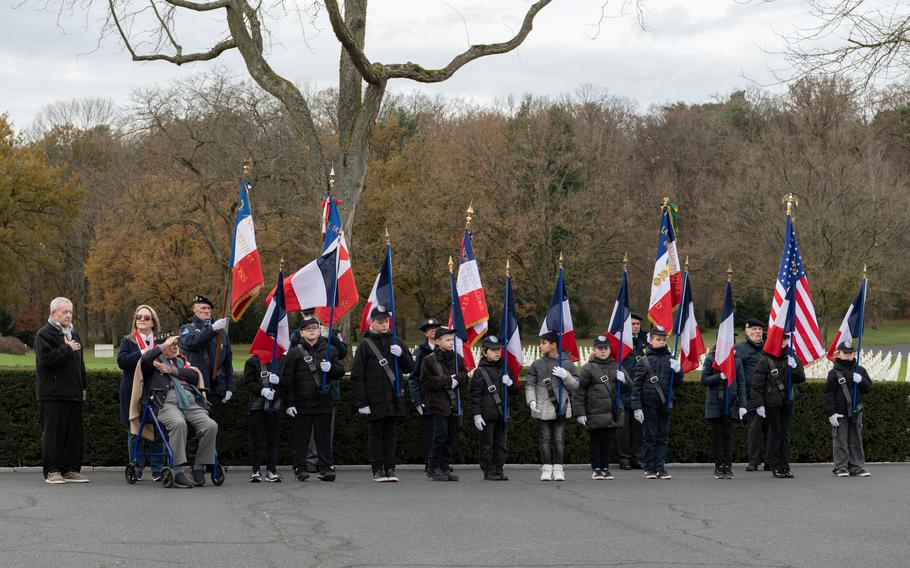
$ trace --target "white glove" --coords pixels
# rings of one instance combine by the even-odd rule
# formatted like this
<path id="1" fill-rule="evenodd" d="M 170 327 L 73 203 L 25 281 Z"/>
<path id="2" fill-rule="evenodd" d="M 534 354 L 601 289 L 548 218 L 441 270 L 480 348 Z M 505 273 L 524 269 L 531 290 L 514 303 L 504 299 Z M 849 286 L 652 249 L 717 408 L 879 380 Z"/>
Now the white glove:
<path id="1" fill-rule="evenodd" d="M 293 418 L 297 416 L 297 411 L 296 407 L 292 406 L 287 408 L 285 412 L 289 416 Z"/>
<path id="2" fill-rule="evenodd" d="M 358 413 L 362 415 L 370 415 L 371 411 L 369 406 L 365 406 L 358 409 Z"/>
<path id="3" fill-rule="evenodd" d="M 678 360 L 674 359 L 670 359 L 669 363 L 672 370 L 677 373 L 681 371 L 681 366 Z"/>
<path id="4" fill-rule="evenodd" d="M 789 355 L 787 361 L 789 366 L 793 369 L 797 368 L 797 363 L 795 358 Z"/>
<path id="5" fill-rule="evenodd" d="M 742 420 L 744 420 L 743 419 L 747 413 L 747 409 L 745 408 L 740 407 L 739 410 L 739 419 Z"/>
<path id="6" fill-rule="evenodd" d="M 839 427 L 839 418 L 843 418 L 842 414 L 835 413 L 830 416 L 829 415 L 829 420 L 830 424 L 834 427 Z"/>
<path id="7" fill-rule="evenodd" d="M 223 398 L 223 402 L 225 403 L 229 401 L 233 395 L 232 391 L 226 391 Z"/>
<path id="8" fill-rule="evenodd" d="M 537 400 L 533 400 L 529 402 L 529 407 L 532 412 L 532 413 L 536 413 L 538 410 Z"/>
<path id="9" fill-rule="evenodd" d="M 399 345 L 395 344 L 394 344 L 390 346 L 390 351 L 393 356 L 398 357 L 402 355 L 402 349 Z"/>
<path id="10" fill-rule="evenodd" d="M 458 380 L 454 378 L 454 375 L 451 380 L 451 388 L 453 389 L 457 388 L 458 384 L 459 384 Z"/>
<path id="11" fill-rule="evenodd" d="M 756 411 L 757 415 L 761 417 L 762 418 L 766 418 L 766 413 L 765 406 L 761 406 L 757 407 Z"/>
<path id="12" fill-rule="evenodd" d="M 587 421 L 587 417 L 585 416 L 580 416 L 576 418 L 577 422 L 583 426 L 586 426 Z"/>
<path id="13" fill-rule="evenodd" d="M 217 320 L 212 324 L 212 328 L 217 332 L 219 332 L 227 328 L 228 324 L 228 320 L 225 318 Z"/>
<path id="14" fill-rule="evenodd" d="M 329 372 L 331 369 L 331 363 L 328 361 L 323 360 L 320 364 L 320 369 L 324 372 Z"/>
<path id="15" fill-rule="evenodd" d="M 858 373 L 853 373 L 853 382 L 856 383 L 861 383 L 862 379 L 862 375 Z"/>
<path id="16" fill-rule="evenodd" d="M 416 406 L 416 410 L 420 416 L 423 416 L 425 413 L 425 408 L 423 404 L 420 404 Z"/>
<path id="17" fill-rule="evenodd" d="M 560 379 L 564 379 L 569 376 L 569 372 L 565 368 L 557 366 L 553 368 L 552 374 Z"/>
<path id="18" fill-rule="evenodd" d="M 474 424 L 478 431 L 479 429 L 481 432 L 486 424 L 481 415 L 477 414 L 479 415 L 474 415 L 473 420 L 474 418 Z"/>
<path id="19" fill-rule="evenodd" d="M 507 373 L 502 376 L 502 381 L 505 387 L 510 387 L 514 384 L 512 380 Z"/>
<path id="20" fill-rule="evenodd" d="M 277 374 L 273 373 L 269 373 L 268 380 L 270 384 L 275 385 L 279 384 L 280 380 L 280 378 Z"/>
<path id="21" fill-rule="evenodd" d="M 643 423 L 644 419 L 644 417 L 643 410 L 639 409 L 634 411 L 633 416 L 634 414 L 634 419 L 640 423 Z"/>
<path id="22" fill-rule="evenodd" d="M 274 390 L 267 387 L 261 389 L 261 396 L 265 398 L 270 401 L 274 399 L 275 394 Z"/>
<path id="23" fill-rule="evenodd" d="M 617 370 L 616 375 L 616 377 L 617 381 L 624 384 L 626 381 L 625 373 L 621 370 Z"/>

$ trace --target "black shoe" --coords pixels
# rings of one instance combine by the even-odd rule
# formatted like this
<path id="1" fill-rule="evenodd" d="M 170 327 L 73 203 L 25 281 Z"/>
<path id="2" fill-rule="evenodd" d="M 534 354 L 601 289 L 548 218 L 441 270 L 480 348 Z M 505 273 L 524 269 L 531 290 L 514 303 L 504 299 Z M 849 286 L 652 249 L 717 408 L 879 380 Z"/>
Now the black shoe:
<path id="1" fill-rule="evenodd" d="M 497 468 L 496 473 L 498 477 L 498 480 L 502 481 L 506 481 L 509 479 L 507 475 L 504 472 L 502 468 Z"/>
<path id="2" fill-rule="evenodd" d="M 659 477 L 658 473 L 650 471 L 646 471 L 645 470 L 644 475 L 646 479 L 658 479 Z"/>
<path id="3" fill-rule="evenodd" d="M 435 469 L 430 469 L 428 472 L 429 479 L 433 481 L 450 481 L 448 473 L 441 470 Z"/>
<path id="4" fill-rule="evenodd" d="M 625 470 L 630 470 L 633 468 L 628 460 L 621 460 L 619 465 L 620 469 Z"/>
<path id="5" fill-rule="evenodd" d="M 753 464 L 749 463 L 745 469 L 745 471 L 749 472 L 753 472 L 758 471 L 758 465 Z"/>
<path id="6" fill-rule="evenodd" d="M 844 468 L 839 468 L 833 471 L 833 472 L 835 476 L 840 477 L 847 477 L 850 475 L 848 471 Z"/>
<path id="7" fill-rule="evenodd" d="M 666 470 L 662 469 L 657 473 L 659 479 L 665 480 L 672 479 L 672 477 Z"/>
<path id="8" fill-rule="evenodd" d="M 610 469 L 602 469 L 601 471 L 602 479 L 606 480 L 610 480 L 614 479 L 614 477 L 609 470 Z"/>
<path id="9" fill-rule="evenodd" d="M 488 481 L 497 481 L 500 479 L 496 472 L 492 470 L 488 471 L 484 472 L 483 480 Z"/>
<path id="10" fill-rule="evenodd" d="M 399 482 L 399 478 L 397 476 L 395 472 L 395 466 L 388 466 L 384 468 L 384 472 L 386 477 L 386 482 Z"/>
<path id="11" fill-rule="evenodd" d="M 784 476 L 787 478 L 793 478 L 795 477 L 791 471 L 790 468 L 786 468 L 782 471 L 784 471 Z"/>
<path id="12" fill-rule="evenodd" d="M 250 475 L 250 477 L 249 481 L 252 483 L 259 483 L 261 480 L 261 474 L 259 470 L 253 470 Z"/>
<path id="13" fill-rule="evenodd" d="M 631 468 L 633 469 L 640 470 L 645 469 L 643 464 L 639 461 L 632 461 L 631 464 Z"/>
<path id="14" fill-rule="evenodd" d="M 763 471 L 773 471 L 773 469 L 770 465 L 766 464 L 763 467 Z"/>
<path id="15" fill-rule="evenodd" d="M 173 487 L 182 489 L 186 489 L 194 487 L 194 482 L 184 473 L 180 473 L 175 476 L 174 481 Z"/>
<path id="16" fill-rule="evenodd" d="M 713 474 L 715 479 L 723 479 L 725 474 L 723 467 L 717 466 L 716 466 Z"/>
<path id="17" fill-rule="evenodd" d="M 781 469 L 777 470 L 773 470 L 772 475 L 776 478 L 787 478 L 787 475 L 785 471 Z"/>
<path id="18" fill-rule="evenodd" d="M 459 477 L 453 471 L 451 467 L 450 466 L 448 473 L 446 474 L 448 478 L 449 481 L 459 481 Z"/>
<path id="19" fill-rule="evenodd" d="M 155 482 L 159 482 L 162 480 L 162 476 L 161 472 L 153 472 L 152 475 L 152 481 Z"/>
<path id="20" fill-rule="evenodd" d="M 732 471 L 732 466 L 727 465 L 729 466 L 725 466 L 724 473 L 725 477 L 723 478 L 728 479 L 734 479 L 734 475 Z"/>
<path id="21" fill-rule="evenodd" d="M 328 466 L 317 474 L 317 478 L 322 481 L 331 482 L 335 481 L 336 477 L 336 474 L 334 466 Z"/>
<path id="22" fill-rule="evenodd" d="M 195 487 L 203 487 L 205 484 L 205 469 L 201 470 L 193 469 L 192 472 L 192 476 L 194 483 Z"/>
<path id="23" fill-rule="evenodd" d="M 277 482 L 281 482 L 283 478 L 281 474 L 276 471 L 267 470 L 267 472 L 264 478 L 266 482 L 276 483 Z"/>
<path id="24" fill-rule="evenodd" d="M 306 472 L 309 473 L 318 473 L 319 471 L 317 464 L 308 463 L 305 468 Z"/>
<path id="25" fill-rule="evenodd" d="M 297 481 L 302 482 L 309 478 L 310 477 L 309 473 L 307 473 L 305 468 L 301 467 L 300 466 L 297 470 L 296 476 Z"/>
<path id="26" fill-rule="evenodd" d="M 144 470 L 142 469 L 137 469 L 136 472 L 136 480 L 137 482 L 142 480 L 143 478 L 143 474 Z"/>
<path id="27" fill-rule="evenodd" d="M 377 469 L 373 469 L 372 478 L 374 482 L 386 482 L 387 478 L 383 469 L 379 468 Z"/>
<path id="28" fill-rule="evenodd" d="M 851 476 L 868 477 L 871 475 L 869 472 L 862 468 L 861 468 L 851 473 Z"/>
<path id="29" fill-rule="evenodd" d="M 449 466 L 447 470 L 448 473 L 453 473 L 454 471 L 453 467 L 451 466 Z"/>

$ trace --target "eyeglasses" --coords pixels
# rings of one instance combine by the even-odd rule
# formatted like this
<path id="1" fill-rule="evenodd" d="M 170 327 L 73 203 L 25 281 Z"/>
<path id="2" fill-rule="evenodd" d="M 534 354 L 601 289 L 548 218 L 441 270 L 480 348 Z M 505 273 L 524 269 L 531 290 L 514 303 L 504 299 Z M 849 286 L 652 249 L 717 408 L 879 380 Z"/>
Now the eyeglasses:
<path id="1" fill-rule="evenodd" d="M 136 321 L 151 321 L 152 319 L 153 318 L 149 315 L 145 315 L 141 314 L 135 317 Z"/>

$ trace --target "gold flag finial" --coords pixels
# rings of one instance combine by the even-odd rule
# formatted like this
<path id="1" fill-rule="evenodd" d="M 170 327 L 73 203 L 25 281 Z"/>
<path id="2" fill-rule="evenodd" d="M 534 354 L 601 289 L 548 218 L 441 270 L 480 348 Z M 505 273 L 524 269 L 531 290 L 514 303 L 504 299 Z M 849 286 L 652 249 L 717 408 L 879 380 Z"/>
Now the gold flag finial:
<path id="1" fill-rule="evenodd" d="M 564 259 L 562 251 L 561 250 L 559 256 L 558 261 L 558 265 L 560 269 L 564 268 Z"/>
<path id="2" fill-rule="evenodd" d="M 282 255 L 280 259 L 280 264 L 279 262 L 280 268 L 282 271 L 285 263 L 285 257 Z"/>
<path id="3" fill-rule="evenodd" d="M 624 253 L 623 261 L 622 262 L 624 271 L 627 271 L 629 262 L 628 255 L 628 253 Z"/>
<path id="4" fill-rule="evenodd" d="M 243 162 L 243 178 L 246 179 L 249 175 L 251 164 L 251 157 L 248 153 Z"/>
<path id="5" fill-rule="evenodd" d="M 510 262 L 508 258 L 507 257 L 506 266 L 506 276 L 509 277 L 510 275 Z"/>
<path id="6" fill-rule="evenodd" d="M 454 272 L 454 264 L 452 256 L 449 256 L 448 264 L 449 272 L 452 273 Z"/>
<path id="7" fill-rule="evenodd" d="M 728 281 L 732 281 L 733 276 L 733 272 L 732 263 L 728 263 L 727 274 L 727 279 Z"/>
<path id="8" fill-rule="evenodd" d="M 387 245 L 390 245 L 390 235 L 387 227 L 385 227 L 385 236 Z"/>
<path id="9" fill-rule="evenodd" d="M 471 221 L 472 223 L 472 218 L 474 213 L 473 204 L 473 200 L 469 203 L 469 207 L 466 210 L 466 229 L 470 229 Z"/>
<path id="10" fill-rule="evenodd" d="M 864 263 L 862 274 L 863 278 L 865 279 L 867 276 L 867 265 Z"/>
<path id="11" fill-rule="evenodd" d="M 670 199 L 669 196 L 664 196 L 662 205 L 664 206 L 662 207 L 668 207 L 670 203 Z"/>
<path id="12" fill-rule="evenodd" d="M 687 272 L 689 271 L 689 258 L 690 257 L 686 256 L 684 264 L 684 271 Z"/>
<path id="13" fill-rule="evenodd" d="M 787 215 L 791 216 L 793 211 L 793 207 L 799 205 L 798 195 L 790 192 L 782 198 L 782 203 L 785 203 L 787 207 Z"/>

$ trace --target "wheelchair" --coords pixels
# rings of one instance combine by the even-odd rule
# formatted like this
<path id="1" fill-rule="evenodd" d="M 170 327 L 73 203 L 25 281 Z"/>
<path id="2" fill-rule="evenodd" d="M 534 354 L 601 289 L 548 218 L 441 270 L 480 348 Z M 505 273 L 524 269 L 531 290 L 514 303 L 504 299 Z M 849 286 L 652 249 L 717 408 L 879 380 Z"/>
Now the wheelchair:
<path id="1" fill-rule="evenodd" d="M 139 427 L 132 453 L 133 459 L 125 468 L 125 479 L 128 484 L 133 485 L 139 480 L 139 474 L 147 457 L 164 457 L 165 465 L 161 471 L 161 482 L 163 487 L 172 488 L 175 482 L 174 463 L 174 454 L 168 441 L 167 432 L 157 418 L 157 411 L 163 403 L 166 391 L 162 389 L 153 389 L 148 397 L 141 400 L 142 409 Z M 163 442 L 164 451 L 160 452 L 146 451 L 143 442 L 142 433 L 146 424 L 153 424 L 156 437 Z M 225 480 L 225 468 L 219 463 L 217 449 L 210 474 L 212 485 L 221 486 Z"/>

